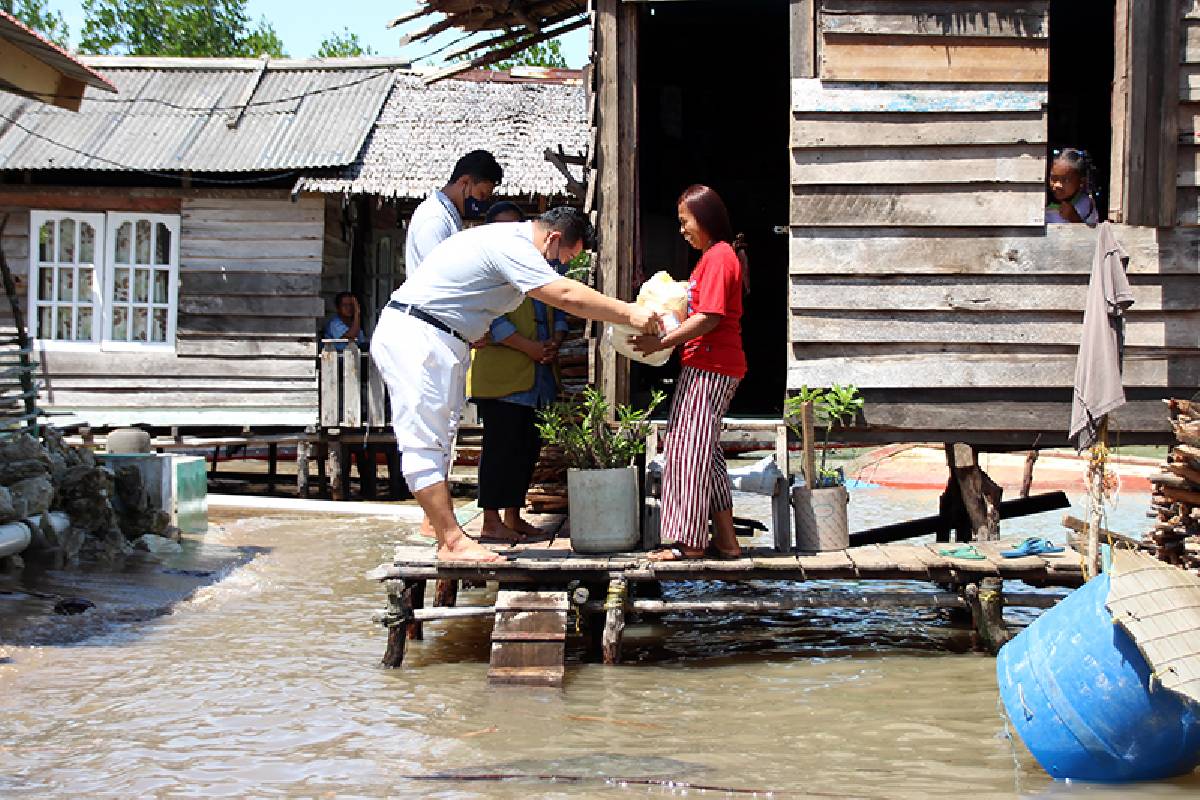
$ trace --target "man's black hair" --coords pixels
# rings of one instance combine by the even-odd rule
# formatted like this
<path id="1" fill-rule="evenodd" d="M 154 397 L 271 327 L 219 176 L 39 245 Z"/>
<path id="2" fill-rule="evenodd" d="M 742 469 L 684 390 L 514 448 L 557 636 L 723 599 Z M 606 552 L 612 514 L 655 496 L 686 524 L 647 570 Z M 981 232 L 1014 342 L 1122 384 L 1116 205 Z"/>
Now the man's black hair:
<path id="1" fill-rule="evenodd" d="M 519 217 L 519 221 L 525 221 L 525 216 L 524 212 L 517 203 L 510 201 L 499 201 L 490 206 L 485 216 L 485 223 L 493 223 L 498 216 L 507 213 L 514 213 Z"/>
<path id="2" fill-rule="evenodd" d="M 450 179 L 451 183 L 466 175 L 477 181 L 501 184 L 503 177 L 503 169 L 489 151 L 483 150 L 475 150 L 464 155 L 457 161 Z"/>
<path id="3" fill-rule="evenodd" d="M 347 291 L 343 291 L 336 294 L 334 300 L 334 307 L 335 309 L 339 307 L 341 302 L 344 298 L 351 297 L 355 297 L 354 293 Z"/>
<path id="4" fill-rule="evenodd" d="M 596 250 L 596 235 L 595 230 L 588 218 L 577 208 L 566 206 L 559 206 L 550 209 L 543 213 L 538 219 L 552 231 L 559 232 L 565 245 L 571 247 L 582 241 L 585 250 Z"/>

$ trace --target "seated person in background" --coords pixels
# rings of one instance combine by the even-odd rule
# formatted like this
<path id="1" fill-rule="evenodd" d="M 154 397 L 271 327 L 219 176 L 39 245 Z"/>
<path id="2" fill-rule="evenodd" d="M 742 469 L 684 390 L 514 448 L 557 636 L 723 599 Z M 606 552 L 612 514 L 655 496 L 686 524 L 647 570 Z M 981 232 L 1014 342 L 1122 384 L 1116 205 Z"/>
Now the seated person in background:
<path id="1" fill-rule="evenodd" d="M 339 339 L 355 341 L 360 348 L 365 347 L 366 338 L 362 330 L 361 309 L 357 299 L 351 292 L 339 292 L 335 298 L 335 309 L 337 313 L 331 317 L 326 323 L 323 330 L 323 339 Z M 346 342 L 339 342 L 334 345 L 337 351 L 342 352 L 345 348 Z"/>
<path id="2" fill-rule="evenodd" d="M 1093 163 L 1086 151 L 1070 148 L 1055 152 L 1051 166 L 1048 189 L 1050 196 L 1045 215 L 1045 223 L 1084 223 L 1094 226 L 1099 221 L 1092 177 L 1093 173 Z"/>
<path id="3" fill-rule="evenodd" d="M 479 467 L 479 505 L 483 511 L 482 539 L 515 543 L 545 533 L 520 517 L 542 445 L 537 428 L 537 410 L 555 402 L 559 390 L 554 367 L 559 347 L 568 330 L 564 314 L 528 296 L 517 309 L 491 322 L 489 344 L 472 352 L 472 365 L 467 377 L 467 394 L 477 406 L 484 428 Z M 525 218 L 517 204 L 505 201 L 492 206 L 484 220 L 488 223 L 521 222 Z"/>

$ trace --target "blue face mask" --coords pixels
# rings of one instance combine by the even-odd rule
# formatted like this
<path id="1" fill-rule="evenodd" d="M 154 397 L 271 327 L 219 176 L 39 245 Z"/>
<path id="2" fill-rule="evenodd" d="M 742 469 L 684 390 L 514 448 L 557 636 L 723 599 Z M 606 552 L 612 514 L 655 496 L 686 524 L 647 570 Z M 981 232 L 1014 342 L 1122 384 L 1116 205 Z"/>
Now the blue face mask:
<path id="1" fill-rule="evenodd" d="M 472 196 L 467 195 L 464 200 L 464 216 L 468 219 L 481 219 L 485 216 L 487 211 L 493 204 L 491 200 L 480 200 Z"/>
<path id="2" fill-rule="evenodd" d="M 547 262 L 551 268 L 561 275 L 565 274 L 568 265 L 564 263 L 558 258 L 547 259 Z"/>

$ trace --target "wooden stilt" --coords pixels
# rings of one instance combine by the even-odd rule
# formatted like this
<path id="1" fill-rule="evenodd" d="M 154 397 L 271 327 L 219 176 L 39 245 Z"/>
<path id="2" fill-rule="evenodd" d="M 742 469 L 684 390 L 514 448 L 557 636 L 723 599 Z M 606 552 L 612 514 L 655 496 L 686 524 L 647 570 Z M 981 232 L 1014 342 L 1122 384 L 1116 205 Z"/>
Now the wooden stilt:
<path id="1" fill-rule="evenodd" d="M 963 504 L 970 521 L 972 532 L 971 541 L 994 541 L 999 539 L 999 529 L 1000 517 L 999 508 L 1002 496 L 1002 488 L 995 484 L 978 465 L 974 448 L 968 444 L 946 445 L 947 460 L 953 475 L 957 480 Z"/>
<path id="2" fill-rule="evenodd" d="M 963 595 L 971 611 L 973 622 L 980 646 L 994 655 L 1012 637 L 1003 620 L 1004 599 L 1003 580 L 997 577 L 986 577 L 978 584 L 970 584 L 965 587 Z"/>
<path id="3" fill-rule="evenodd" d="M 1032 486 L 1034 467 L 1038 459 L 1040 454 L 1038 450 L 1031 450 L 1026 455 L 1024 470 L 1020 495 L 1023 499 L 1030 496 Z"/>
<path id="4" fill-rule="evenodd" d="M 268 493 L 274 492 L 278 476 L 278 444 L 274 442 L 268 443 L 268 459 L 267 480 L 266 484 Z"/>
<path id="5" fill-rule="evenodd" d="M 970 540 L 971 528 L 963 503 L 960 487 L 956 476 L 952 469 L 946 487 L 939 499 L 939 520 L 937 524 L 936 538 L 938 542 L 947 543 L 952 541 L 952 532 L 954 541 L 965 542 Z"/>
<path id="6" fill-rule="evenodd" d="M 423 626 L 421 622 L 415 618 L 415 612 L 419 609 L 423 609 L 427 581 L 423 580 L 412 581 L 410 596 L 410 605 L 414 613 L 414 618 L 408 629 L 407 635 L 410 640 L 423 640 Z"/>
<path id="7" fill-rule="evenodd" d="M 339 430 L 335 429 L 330 431 L 327 450 L 327 476 L 330 498 L 336 501 L 345 500 L 344 481 L 344 458 L 345 454 Z"/>
<path id="8" fill-rule="evenodd" d="M 455 607 L 457 603 L 458 585 L 458 581 L 451 579 L 438 579 L 435 585 L 435 589 L 433 605 L 436 607 Z"/>
<path id="9" fill-rule="evenodd" d="M 299 497 L 303 499 L 309 497 L 309 473 L 310 451 L 311 446 L 307 438 L 301 438 L 297 444 L 297 490 Z"/>
<path id="10" fill-rule="evenodd" d="M 387 453 L 389 492 L 389 498 L 394 501 L 412 498 L 403 476 L 401 466 L 401 457 L 397 446 L 388 446 Z"/>
<path id="11" fill-rule="evenodd" d="M 386 581 L 387 608 L 382 621 L 387 631 L 387 645 L 382 661 L 383 667 L 394 668 L 401 666 L 404 658 L 408 629 L 413 620 L 410 589 L 411 581 Z"/>
<path id="12" fill-rule="evenodd" d="M 1100 538 L 1101 518 L 1103 511 L 1102 491 L 1097 487 L 1090 487 L 1091 497 L 1091 513 L 1089 514 L 1085 553 L 1084 576 L 1089 580 L 1099 574 L 1101 570 Z M 1103 481 L 1107 468 L 1108 419 L 1106 415 L 1100 422 L 1096 443 L 1092 449 L 1092 457 L 1095 461 L 1100 453 L 1103 462 L 1096 476 L 1096 481 Z"/>
<path id="13" fill-rule="evenodd" d="M 378 445 L 369 442 L 356 453 L 357 467 L 360 480 L 361 493 L 363 498 L 373 500 L 377 498 L 378 494 L 377 469 Z"/>
<path id="14" fill-rule="evenodd" d="M 614 578 L 609 581 L 607 596 L 605 602 L 606 618 L 602 638 L 603 662 L 607 665 L 612 665 L 620 663 L 621 657 L 621 647 L 625 623 L 625 613 L 624 608 L 627 597 L 628 587 L 625 578 Z"/>

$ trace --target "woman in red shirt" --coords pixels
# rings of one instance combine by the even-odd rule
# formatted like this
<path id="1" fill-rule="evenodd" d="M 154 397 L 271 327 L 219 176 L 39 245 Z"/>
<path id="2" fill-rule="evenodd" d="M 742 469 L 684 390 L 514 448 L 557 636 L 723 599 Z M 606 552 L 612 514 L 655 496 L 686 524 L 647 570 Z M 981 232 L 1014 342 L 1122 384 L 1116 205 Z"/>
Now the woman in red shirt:
<path id="1" fill-rule="evenodd" d="M 682 237 L 703 254 L 688 281 L 688 318 L 673 330 L 662 335 L 643 335 L 634 340 L 635 348 L 646 354 L 681 344 L 682 369 L 674 394 L 667 430 L 661 501 L 661 531 L 666 547 L 649 555 L 652 560 L 672 560 L 705 556 L 710 516 L 715 528 L 710 554 L 726 559 L 741 556 L 733 524 L 731 485 L 720 445 L 721 420 L 747 368 L 741 340 L 742 297 L 747 285 L 748 263 L 741 236 L 734 237 L 726 206 L 713 189 L 695 184 L 684 191 L 677 204 Z"/>

